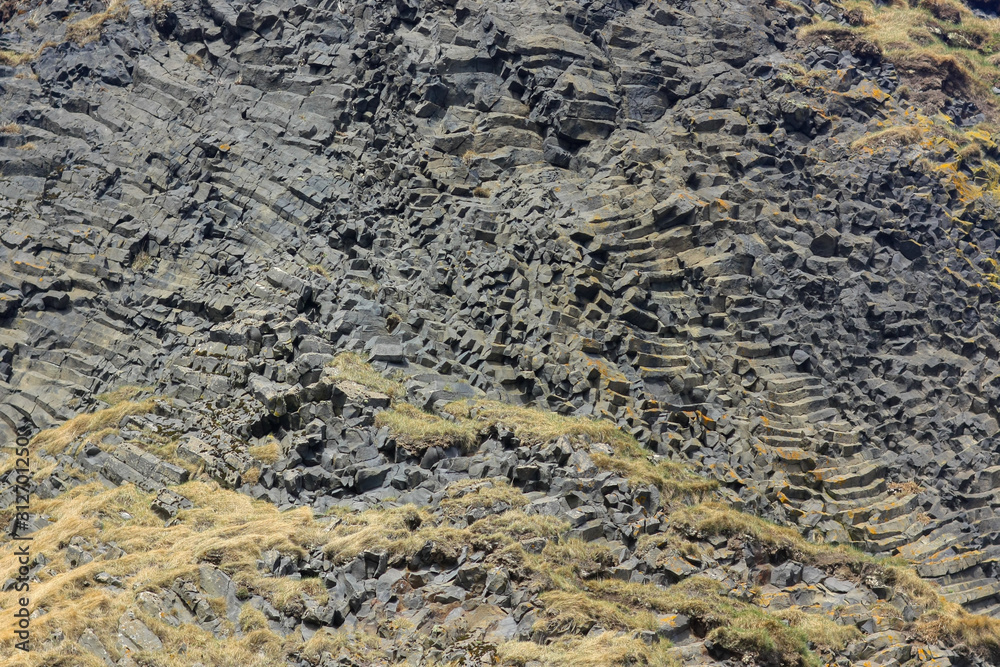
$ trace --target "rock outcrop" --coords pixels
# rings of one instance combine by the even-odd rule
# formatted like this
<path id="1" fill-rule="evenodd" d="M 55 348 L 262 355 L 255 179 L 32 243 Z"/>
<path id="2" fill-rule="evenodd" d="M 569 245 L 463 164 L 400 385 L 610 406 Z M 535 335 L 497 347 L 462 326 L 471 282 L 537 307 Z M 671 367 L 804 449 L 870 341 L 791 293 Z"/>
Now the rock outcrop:
<path id="1" fill-rule="evenodd" d="M 533 557 L 564 543 L 598 545 L 582 577 L 664 588 L 705 579 L 741 604 L 817 612 L 852 630 L 836 650 L 812 647 L 833 664 L 971 664 L 983 659 L 954 637 L 911 634 L 929 605 L 857 561 L 847 566 L 743 532 L 714 532 L 679 518 L 693 498 L 636 473 L 636 466 L 685 466 L 717 489 L 696 493 L 796 530 L 810 544 L 849 545 L 874 555 L 903 557 L 948 600 L 985 617 L 1000 615 L 999 321 L 995 143 L 974 125 L 990 114 L 989 101 L 965 99 L 946 86 L 949 117 L 931 118 L 900 89 L 909 77 L 873 46 L 798 39 L 798 30 L 816 21 L 849 22 L 827 3 L 711 0 L 582 2 L 470 1 L 325 2 L 71 2 L 10 3 L 0 43 L 0 247 L 0 443 L 121 403 L 101 394 L 130 386 L 156 400 L 37 452 L 36 499 L 66 500 L 92 484 L 133 485 L 166 531 L 212 503 L 184 496 L 184 484 L 213 484 L 289 510 L 307 505 L 336 532 L 341 512 L 375 512 L 413 505 L 453 531 L 474 531 L 510 510 L 566 524 L 510 537 Z M 521 660 L 498 646 L 598 632 L 555 615 L 531 566 L 503 561 L 505 543 L 436 550 L 431 539 L 417 553 L 365 547 L 343 563 L 322 550 L 263 548 L 262 577 L 323 583 L 325 603 L 307 595 L 282 610 L 263 590 L 238 589 L 226 554 L 198 553 L 197 569 L 144 592 L 117 616 L 116 645 L 92 630 L 68 638 L 105 664 L 159 664 L 130 658 L 168 652 L 151 623 L 193 624 L 221 640 L 239 633 L 246 608 L 264 615 L 259 628 L 307 641 L 334 631 L 379 634 L 387 661 Z M 623 456 L 605 437 L 524 438 L 512 424 L 453 413 L 456 400 L 530 406 L 570 418 L 600 417 L 648 451 L 625 467 L 594 463 Z M 756 653 L 697 616 L 679 611 L 628 637 L 646 647 L 672 641 L 681 664 L 746 659 L 793 665 L 799 652 Z M 59 548 L 73 567 L 124 557 L 121 547 L 83 537 Z M 404 403 L 434 415 L 434 437 L 412 437 L 384 417 Z M 510 498 L 448 515 L 449 500 L 513 489 Z M 290 664 L 336 664 L 334 649 L 281 657 Z M 342 369 L 346 351 L 383 380 L 378 386 Z M 131 575 L 102 573 L 109 595 L 128 588 Z M 0 499 L 11 511 L 14 480 L 8 472 Z M 881 141 L 895 131 L 916 133 L 914 142 Z M 958 135 L 969 137 L 979 153 L 956 151 Z"/>

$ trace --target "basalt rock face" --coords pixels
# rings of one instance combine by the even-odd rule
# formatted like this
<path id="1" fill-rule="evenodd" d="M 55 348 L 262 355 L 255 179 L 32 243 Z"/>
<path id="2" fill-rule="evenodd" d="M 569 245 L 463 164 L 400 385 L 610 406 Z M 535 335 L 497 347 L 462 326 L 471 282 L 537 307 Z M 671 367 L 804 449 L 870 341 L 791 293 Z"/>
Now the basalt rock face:
<path id="1" fill-rule="evenodd" d="M 26 422 L 41 430 L 94 407 L 97 393 L 125 384 L 152 386 L 172 407 L 122 423 L 120 435 L 65 459 L 38 492 L 52 498 L 76 483 L 70 468 L 158 493 L 154 509 L 171 518 L 189 501 L 167 489 L 188 479 L 188 471 L 128 445 L 129 432 L 179 439 L 176 451 L 222 484 L 276 504 L 367 508 L 385 500 L 436 506 L 447 483 L 468 477 L 505 478 L 531 494 L 539 512 L 569 518 L 576 538 L 624 544 L 616 576 L 638 581 L 673 581 L 718 563 L 680 564 L 669 574 L 633 557 L 635 540 L 660 528 L 646 491 L 579 466 L 587 452 L 510 442 L 495 432 L 474 456 L 438 449 L 407 458 L 371 420 L 389 399 L 335 382 L 326 366 L 340 350 L 360 351 L 376 368 L 404 373 L 408 400 L 432 411 L 452 400 L 481 397 L 614 420 L 657 455 L 687 463 L 720 483 L 725 501 L 799 530 L 810 539 L 906 557 L 950 599 L 985 615 L 1000 611 L 998 470 L 1000 373 L 994 253 L 1000 236 L 995 207 L 971 179 L 924 144 L 862 152 L 851 143 L 904 112 L 896 69 L 870 49 L 846 51 L 796 40 L 796 30 L 814 19 L 842 20 L 826 3 L 642 2 L 204 2 L 149 6 L 133 1 L 84 46 L 63 39 L 65 17 L 102 10 L 87 3 L 47 2 L 6 19 L 3 47 L 27 53 L 55 39 L 26 65 L 0 67 L 0 122 L 0 185 L 0 443 Z M 359 564 L 289 563 L 272 554 L 264 563 L 282 577 L 311 567 L 342 593 L 342 605 L 285 616 L 257 601 L 274 626 L 289 630 L 359 623 L 405 574 L 369 553 Z M 441 605 L 492 595 L 481 625 L 497 638 L 531 638 L 533 618 L 506 573 L 463 555 L 426 595 Z M 917 660 L 879 621 L 854 609 L 869 642 L 841 660 Z M 865 605 L 877 590 L 835 581 L 821 590 L 825 605 Z M 281 442 L 281 457 L 253 478 L 250 449 L 272 435 Z M 148 603 L 196 617 L 198 585 Z M 780 590 L 807 585 L 798 563 L 769 575 Z M 956 124 L 975 122 L 980 110 L 964 99 L 949 106 Z M 123 618 L 122 627 L 151 644 L 141 621 Z M 706 648 L 684 628 L 661 633 Z M 203 586 L 229 590 L 208 572 Z"/>

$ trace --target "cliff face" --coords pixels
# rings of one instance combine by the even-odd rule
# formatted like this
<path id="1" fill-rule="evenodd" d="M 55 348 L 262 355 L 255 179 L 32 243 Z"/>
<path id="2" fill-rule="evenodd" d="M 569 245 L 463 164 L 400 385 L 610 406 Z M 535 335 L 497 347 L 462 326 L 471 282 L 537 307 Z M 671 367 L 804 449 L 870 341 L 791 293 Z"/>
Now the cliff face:
<path id="1" fill-rule="evenodd" d="M 1000 610 L 997 570 L 1000 370 L 996 144 L 985 38 L 995 23 L 943 2 L 919 6 L 930 39 L 979 64 L 869 41 L 885 9 L 796 2 L 500 2 L 78 2 L 2 3 L 0 11 L 0 391 L 0 443 L 14 444 L 16 431 L 34 434 L 32 531 L 37 535 L 35 664 L 228 664 L 322 664 L 493 660 L 521 664 L 714 663 L 965 664 L 996 658 L 1000 636 L 987 617 Z M 5 463 L 4 520 L 15 517 L 14 458 Z M 835 543 L 908 560 L 914 569 L 827 547 Z"/>

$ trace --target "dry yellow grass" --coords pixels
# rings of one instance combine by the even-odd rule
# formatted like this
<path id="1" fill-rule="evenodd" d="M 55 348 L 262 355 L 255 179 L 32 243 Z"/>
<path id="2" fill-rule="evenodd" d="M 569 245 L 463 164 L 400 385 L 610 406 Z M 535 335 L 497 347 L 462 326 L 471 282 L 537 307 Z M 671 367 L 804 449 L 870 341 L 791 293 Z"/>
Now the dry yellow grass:
<path id="1" fill-rule="evenodd" d="M 529 559 L 529 564 L 543 579 L 548 587 L 559 586 L 564 582 L 571 582 L 579 578 L 585 579 L 616 562 L 614 557 L 607 545 L 599 542 L 585 542 L 578 539 L 569 539 L 547 544 L 540 556 Z"/>
<path id="2" fill-rule="evenodd" d="M 16 67 L 30 63 L 37 59 L 45 49 L 58 46 L 59 42 L 51 41 L 47 41 L 42 44 L 33 52 L 22 52 L 10 50 L 0 50 L 0 65 L 4 65 Z M 28 78 L 37 79 L 37 75 L 33 73 L 19 73 L 15 78 Z"/>
<path id="3" fill-rule="evenodd" d="M 445 516 L 450 518 L 464 517 L 470 510 L 504 504 L 513 509 L 523 508 L 528 502 L 522 491 L 514 487 L 504 478 L 484 479 L 472 479 L 456 482 L 449 485 L 445 492 L 445 497 L 441 502 L 440 507 Z"/>
<path id="4" fill-rule="evenodd" d="M 15 67 L 30 62 L 36 58 L 36 53 L 26 53 L 9 50 L 0 50 L 0 64 Z"/>
<path id="5" fill-rule="evenodd" d="M 58 627 L 68 638 L 52 651 L 40 653 L 31 665 L 89 664 L 75 643 L 85 628 L 93 629 L 110 648 L 118 617 L 134 604 L 138 592 L 163 590 L 179 577 L 196 579 L 199 564 L 219 562 L 241 589 L 266 596 L 279 610 L 299 607 L 305 594 L 323 605 L 327 591 L 319 579 L 294 580 L 261 576 L 255 565 L 262 551 L 271 548 L 302 557 L 320 547 L 338 562 L 346 562 L 365 550 L 387 551 L 393 558 L 409 557 L 430 547 L 433 557 L 452 562 L 464 547 L 487 552 L 486 564 L 500 563 L 535 579 L 542 589 L 543 616 L 538 623 L 550 632 L 568 633 L 546 647 L 513 642 L 497 647 L 504 660 L 515 665 L 534 660 L 556 665 L 618 664 L 619 659 L 647 665 L 671 665 L 667 644 L 648 645 L 624 633 L 657 628 L 656 613 L 685 613 L 704 623 L 716 643 L 745 655 L 782 665 L 816 664 L 804 637 L 822 649 L 836 650 L 856 636 L 856 629 L 837 626 L 825 616 L 796 611 L 768 612 L 728 597 L 717 582 L 695 576 L 667 589 L 604 577 L 617 560 L 606 545 L 572 540 L 550 541 L 540 555 L 524 553 L 518 539 L 563 535 L 569 525 L 550 517 L 525 515 L 520 509 L 528 500 L 504 480 L 465 480 L 448 486 L 438 517 L 412 506 L 355 513 L 342 510 L 328 520 L 317 521 L 306 508 L 280 514 L 272 505 L 196 481 L 176 488 L 196 506 L 179 514 L 177 523 L 168 527 L 148 508 L 152 497 L 128 485 L 110 491 L 97 484 L 78 487 L 55 499 L 39 501 L 36 510 L 55 518 L 54 523 L 35 534 L 34 548 L 50 557 L 49 570 L 32 590 L 32 600 L 47 611 L 32 628 L 44 636 Z M 304 645 L 293 637 L 284 640 L 270 633 L 260 614 L 244 610 L 238 623 L 247 636 L 219 640 L 195 628 L 172 628 L 155 618 L 142 617 L 174 655 L 156 664 L 180 667 L 180 645 L 189 646 L 183 660 L 200 660 L 203 664 L 260 667 L 275 663 L 290 651 L 311 655 L 349 650 L 362 662 L 374 662 L 380 654 L 376 642 L 346 635 L 321 635 Z M 718 506 L 692 507 L 684 521 L 708 532 L 751 533 L 770 543 L 804 549 L 791 531 Z M 121 545 L 127 556 L 114 561 L 98 561 L 70 570 L 60 549 L 74 536 Z M 991 627 L 925 624 L 924 631 L 986 643 Z M 126 591 L 115 597 L 87 584 L 99 570 L 124 579 Z M 448 522 L 478 508 L 496 508 L 499 502 L 513 508 L 458 529 Z M 0 629 L 0 659 L 13 654 L 10 629 Z M 0 555 L 0 580 L 17 569 L 15 558 Z M 0 608 L 12 605 L 14 592 L 0 593 Z M 598 626 L 610 631 L 586 637 L 574 636 Z"/>
<path id="6" fill-rule="evenodd" d="M 538 621 L 537 628 L 548 634 L 586 634 L 596 626 L 619 630 L 656 630 L 657 620 L 653 613 L 647 610 L 632 608 L 584 590 L 557 590 L 544 591 L 538 597 L 546 611 L 546 617 Z"/>
<path id="7" fill-rule="evenodd" d="M 631 664 L 668 665 L 671 659 L 666 644 L 646 645 L 629 633 L 657 629 L 657 613 L 684 613 L 698 620 L 718 645 L 761 663 L 801 667 L 819 664 L 813 650 L 838 651 L 858 636 L 858 631 L 806 610 L 769 611 L 728 596 L 717 581 L 696 576 L 666 588 L 609 578 L 607 570 L 619 562 L 606 544 L 563 539 L 549 541 L 540 554 L 526 554 L 519 540 L 564 535 L 569 525 L 551 517 L 524 514 L 527 498 L 504 479 L 470 480 L 450 484 L 437 514 L 411 506 L 355 512 L 337 510 L 332 517 L 317 521 L 307 508 L 281 513 L 271 505 L 209 484 L 193 482 L 175 488 L 195 504 L 168 527 L 149 508 L 152 497 L 128 485 L 109 490 L 97 484 L 82 485 L 55 499 L 37 501 L 34 511 L 51 516 L 55 521 L 35 534 L 34 550 L 51 557 L 41 582 L 32 588 L 32 601 L 47 612 L 32 626 L 42 637 L 58 627 L 67 638 L 53 649 L 31 658 L 30 665 L 91 665 L 76 643 L 85 628 L 93 629 L 110 648 L 118 617 L 133 605 L 139 592 L 163 590 L 179 577 L 196 578 L 201 563 L 219 563 L 243 590 L 265 596 L 279 609 L 299 608 L 305 595 L 323 604 L 327 591 L 319 579 L 266 578 L 255 567 L 262 550 L 272 548 L 301 557 L 320 548 L 340 564 L 367 550 L 385 551 L 398 561 L 428 549 L 434 559 L 452 562 L 465 547 L 486 552 L 488 566 L 500 563 L 541 588 L 539 627 L 566 635 L 547 646 L 514 642 L 497 647 L 503 659 L 512 664 L 594 665 L 623 660 Z M 792 528 L 781 527 L 717 503 L 703 503 L 673 512 L 671 526 L 703 535 L 742 535 L 821 566 L 853 568 L 859 576 L 875 575 L 907 596 L 912 605 L 930 610 L 913 628 L 928 641 L 962 642 L 990 659 L 1000 659 L 1000 622 L 970 615 L 938 598 L 936 590 L 901 561 L 882 560 L 848 549 L 810 543 Z M 378 643 L 358 637 L 321 634 L 308 643 L 272 634 L 260 614 L 245 610 L 237 623 L 247 636 L 220 640 L 195 628 L 173 628 L 155 618 L 142 618 L 163 639 L 168 656 L 155 664 L 176 667 L 194 660 L 207 664 L 258 667 L 275 663 L 290 651 L 317 656 L 326 651 L 352 650 L 361 662 L 376 660 L 380 654 Z M 526 440 L 547 441 L 567 433 L 610 443 L 616 452 L 605 465 L 626 461 L 625 471 L 634 479 L 657 483 L 658 478 L 687 481 L 691 473 L 674 463 L 658 469 L 637 442 L 607 422 L 580 420 L 489 402 L 449 405 L 459 427 L 474 430 L 486 424 L 507 423 Z M 155 401 L 132 401 L 148 388 L 122 387 L 104 396 L 113 407 L 73 419 L 36 437 L 31 445 L 55 453 L 81 437 L 112 430 L 125 415 L 151 410 Z M 127 553 L 123 558 L 70 568 L 62 549 L 75 535 L 96 542 L 116 542 Z M 114 597 L 89 585 L 100 570 L 123 579 L 126 591 Z M 410 420 L 433 418 L 450 425 L 456 424 L 403 404 L 379 414 L 411 411 Z M 0 628 L 0 659 L 13 655 L 11 628 Z M 0 581 L 19 566 L 12 554 L 0 554 Z M 497 512 L 461 528 L 470 511 L 485 508 Z M 260 460 L 278 455 L 276 441 L 255 449 Z M 13 606 L 13 591 L 0 594 L 0 609 Z M 598 626 L 607 632 L 581 637 Z"/>
<path id="8" fill-rule="evenodd" d="M 982 123 L 971 128 L 960 128 L 949 118 L 941 113 L 933 116 L 912 113 L 908 110 L 894 115 L 887 120 L 877 122 L 875 130 L 851 142 L 851 150 L 869 154 L 891 147 L 903 147 L 913 145 L 932 150 L 937 154 L 949 156 L 950 162 L 940 164 L 932 163 L 927 167 L 928 171 L 946 171 L 970 161 L 978 164 L 978 169 L 990 171 L 992 163 L 981 159 L 985 153 L 993 153 L 998 145 L 993 138 L 998 129 L 990 123 Z M 990 173 L 980 179 L 984 184 L 983 190 L 995 189 L 1000 173 Z M 979 196 L 982 192 L 977 192 L 967 196 Z"/>
<path id="9" fill-rule="evenodd" d="M 417 533 L 417 529 L 430 519 L 430 515 L 409 504 L 404 507 L 361 513 L 345 513 L 338 524 L 330 531 L 324 546 L 325 553 L 337 562 L 346 562 L 365 550 L 384 550 L 393 554 L 408 555 L 417 551 L 424 545 Z"/>
<path id="10" fill-rule="evenodd" d="M 568 529 L 568 523 L 548 516 L 528 515 L 516 508 L 523 507 L 527 501 L 519 491 L 492 480 L 493 484 L 480 486 L 460 497 L 461 484 L 451 486 L 452 502 L 445 501 L 443 516 L 436 518 L 428 511 L 411 505 L 361 512 L 337 511 L 335 524 L 324 534 L 324 552 L 337 562 L 346 562 L 366 550 L 383 551 L 395 558 L 412 556 L 430 543 L 435 553 L 447 558 L 455 558 L 464 546 L 495 552 L 494 556 L 521 559 L 523 554 L 517 553 L 516 542 L 523 539 L 559 535 Z M 503 498 L 512 508 L 475 521 L 466 528 L 454 528 L 449 522 L 473 507 L 491 507 L 497 498 Z"/>
<path id="11" fill-rule="evenodd" d="M 159 458 L 177 464 L 185 462 L 175 455 L 180 436 L 169 436 L 160 434 L 148 428 L 144 428 L 138 435 L 130 439 L 129 443 L 137 446 L 143 450 L 153 454 Z M 100 445 L 100 439 L 94 438 L 94 441 Z M 107 446 L 108 450 L 114 446 Z"/>
<path id="12" fill-rule="evenodd" d="M 930 643 L 940 642 L 949 645 L 964 645 L 982 658 L 995 664 L 1000 661 L 1000 620 L 991 617 L 968 613 L 958 605 L 949 602 L 943 604 L 940 610 L 933 614 L 927 614 L 916 622 L 915 627 L 917 635 L 923 640 Z"/>
<path id="13" fill-rule="evenodd" d="M 257 467 L 252 467 L 241 474 L 242 483 L 252 485 L 257 483 L 261 474 L 261 470 Z"/>
<path id="14" fill-rule="evenodd" d="M 716 481 L 695 475 L 682 465 L 674 462 L 652 460 L 650 452 L 642 447 L 633 437 L 608 420 L 592 418 L 569 417 L 545 410 L 486 400 L 469 400 L 450 403 L 443 410 L 457 419 L 457 424 L 466 434 L 500 424 L 512 429 L 519 438 L 526 441 L 544 443 L 553 441 L 564 435 L 573 438 L 585 437 L 592 442 L 606 443 L 612 447 L 613 455 L 595 451 L 590 454 L 597 467 L 618 473 L 639 485 L 654 485 L 669 498 L 679 497 L 689 500 L 699 500 L 718 486 Z"/>
<path id="15" fill-rule="evenodd" d="M 743 513 L 720 503 L 703 503 L 695 506 L 683 508 L 672 515 L 671 520 L 674 525 L 692 528 L 700 533 L 708 535 L 748 535 L 763 543 L 779 548 L 784 548 L 809 556 L 823 549 L 828 550 L 832 547 L 825 547 L 806 541 L 795 529 L 778 525 L 748 514 Z"/>
<path id="16" fill-rule="evenodd" d="M 473 544 L 484 548 L 495 549 L 499 546 L 511 547 L 512 558 L 523 560 L 523 553 L 512 553 L 518 550 L 513 547 L 515 541 L 540 537 L 553 538 L 564 534 L 569 528 L 568 522 L 551 516 L 535 514 L 529 515 L 519 510 L 512 510 L 503 513 L 490 515 L 471 524 L 468 529 Z"/>
<path id="17" fill-rule="evenodd" d="M 550 411 L 490 401 L 458 401 L 445 406 L 444 410 L 458 419 L 475 423 L 478 428 L 501 424 L 513 429 L 518 438 L 533 442 L 550 442 L 564 435 L 572 437 L 586 437 L 592 441 L 609 444 L 613 449 L 613 455 L 591 452 L 591 458 L 598 467 L 615 472 L 630 479 L 634 484 L 655 486 L 668 497 L 680 497 L 698 500 L 718 486 L 716 481 L 695 475 L 682 465 L 668 461 L 653 461 L 648 450 L 644 449 L 633 437 L 608 420 L 564 416 Z"/>
<path id="18" fill-rule="evenodd" d="M 352 381 L 373 390 L 386 395 L 393 399 L 405 396 L 406 391 L 400 377 L 388 378 L 384 376 L 363 360 L 359 354 L 352 352 L 341 352 L 327 365 L 334 370 L 336 378 Z"/>
<path id="19" fill-rule="evenodd" d="M 852 641 L 861 637 L 861 632 L 852 626 L 841 626 L 821 611 L 811 612 L 800 609 L 771 611 L 729 597 L 722 585 L 713 580 L 695 576 L 667 589 L 615 580 L 600 581 L 593 587 L 605 595 L 628 602 L 633 607 L 686 614 L 702 620 L 711 630 L 710 637 L 729 649 L 743 655 L 754 655 L 768 663 L 792 665 L 813 663 L 816 659 L 808 644 L 822 651 L 841 651 Z"/>
<path id="20" fill-rule="evenodd" d="M 280 457 L 280 444 L 271 436 L 269 441 L 263 444 L 250 447 L 247 452 L 257 460 L 268 465 L 272 465 L 278 461 Z"/>
<path id="21" fill-rule="evenodd" d="M 468 451 L 477 441 L 477 431 L 474 424 L 468 420 L 450 421 L 431 413 L 423 411 L 409 403 L 398 403 L 391 408 L 380 412 L 376 415 L 375 422 L 376 427 L 388 427 L 391 432 L 403 446 L 419 449 L 435 445 L 446 447 L 456 446 Z"/>
<path id="22" fill-rule="evenodd" d="M 773 548 L 787 550 L 806 562 L 822 565 L 844 565 L 859 574 L 873 573 L 881 576 L 887 584 L 906 594 L 912 605 L 932 610 L 941 608 L 943 601 L 936 586 L 920 578 L 909 564 L 899 558 L 878 558 L 849 547 L 819 544 L 808 541 L 793 528 L 780 526 L 755 516 L 743 513 L 721 503 L 704 503 L 679 510 L 670 517 L 673 525 L 690 529 L 706 535 L 740 535 L 749 536 Z"/>
<path id="23" fill-rule="evenodd" d="M 151 265 L 153 261 L 153 257 L 146 251 L 140 251 L 135 257 L 132 262 L 131 267 L 134 271 L 143 271 Z"/>
<path id="24" fill-rule="evenodd" d="M 772 612 L 750 603 L 731 598 L 719 582 L 700 576 L 691 577 L 678 584 L 664 588 L 648 584 L 631 583 L 612 578 L 594 577 L 609 554 L 603 554 L 599 546 L 570 541 L 562 545 L 546 547 L 541 555 L 527 558 L 533 570 L 542 574 L 540 601 L 545 612 L 537 622 L 538 629 L 551 633 L 585 634 L 595 627 L 624 632 L 656 629 L 659 623 L 657 614 L 681 613 L 695 619 L 709 630 L 709 636 L 721 646 L 758 663 L 797 667 L 821 664 L 809 644 L 822 652 L 842 651 L 850 641 L 860 638 L 860 632 L 852 626 L 842 626 L 826 615 L 797 609 Z"/>
<path id="25" fill-rule="evenodd" d="M 116 405 L 126 401 L 131 401 L 140 395 L 146 393 L 151 393 L 155 388 L 150 386 L 124 385 L 113 390 L 99 394 L 95 397 L 100 401 L 110 406 Z"/>
<path id="26" fill-rule="evenodd" d="M 21 125 L 12 122 L 0 125 L 0 134 L 20 134 L 22 130 Z"/>
<path id="27" fill-rule="evenodd" d="M 550 667 L 607 667 L 611 665 L 626 665 L 658 667 L 679 667 L 680 663 L 671 653 L 669 642 L 660 642 L 649 645 L 639 639 L 613 632 L 603 632 L 589 637 L 564 637 L 545 645 L 529 642 L 509 642 L 498 645 L 497 652 L 503 664 L 522 665 L 533 662 Z"/>
<path id="28" fill-rule="evenodd" d="M 27 151 L 34 150 L 38 147 L 32 142 L 28 142 L 17 147 L 17 150 Z"/>
<path id="29" fill-rule="evenodd" d="M 368 278 L 362 278 L 357 280 L 358 284 L 365 290 L 374 296 L 381 288 L 381 284 L 376 280 Z"/>
<path id="30" fill-rule="evenodd" d="M 546 517 L 529 516 L 515 510 L 484 518 L 463 529 L 456 528 L 433 521 L 428 514 L 411 506 L 401 508 L 380 510 L 345 516 L 343 522 L 330 531 L 324 550 L 336 562 L 346 562 L 366 550 L 383 551 L 395 558 L 412 556 L 428 544 L 433 544 L 434 551 L 446 559 L 457 557 L 463 546 L 487 544 L 494 548 L 512 545 L 516 540 L 536 536 L 551 536 L 567 529 L 565 523 Z"/>
<path id="31" fill-rule="evenodd" d="M 329 278 L 329 273 L 322 265 L 316 264 L 310 264 L 307 268 L 314 273 L 321 276 L 325 278 Z"/>
<path id="32" fill-rule="evenodd" d="M 762 610 L 750 607 L 741 610 L 733 614 L 726 623 L 714 629 L 709 633 L 708 638 L 720 646 L 739 655 L 751 657 L 759 664 L 775 664 L 787 667 L 820 667 L 824 664 L 809 648 L 810 637 L 801 629 L 788 626 L 779 618 Z"/>
<path id="33" fill-rule="evenodd" d="M 285 606 L 302 591 L 323 592 L 323 586 L 316 580 L 290 581 L 263 577 L 256 569 L 256 560 L 263 549 L 276 548 L 286 553 L 304 553 L 307 547 L 322 542 L 322 525 L 314 521 L 308 508 L 281 513 L 273 506 L 217 487 L 196 482 L 179 486 L 176 490 L 196 504 L 194 508 L 180 513 L 176 524 L 168 527 L 150 509 L 151 496 L 130 485 L 108 490 L 98 483 L 76 487 L 57 499 L 36 501 L 35 511 L 51 516 L 55 521 L 34 534 L 33 552 L 46 554 L 50 561 L 40 583 L 32 585 L 32 606 L 49 612 L 32 623 L 32 629 L 42 637 L 58 627 L 68 638 L 55 653 L 41 654 L 31 664 L 53 664 L 54 654 L 73 655 L 79 651 L 73 645 L 85 628 L 93 629 L 110 649 L 118 617 L 134 603 L 137 593 L 167 588 L 178 576 L 197 580 L 197 569 L 203 561 L 220 562 L 238 584 L 267 596 L 277 606 Z M 144 619 L 173 651 L 186 641 L 189 647 L 188 659 L 215 665 L 267 665 L 283 649 L 281 640 L 268 638 L 266 657 L 257 656 L 260 648 L 246 645 L 244 640 L 219 640 L 196 628 L 173 629 L 155 619 Z M 71 569 L 62 549 L 73 536 L 96 542 L 116 542 L 127 554 L 113 561 L 96 561 Z M 125 581 L 125 591 L 114 597 L 88 583 L 102 570 Z M 12 576 L 18 567 L 16 556 L 10 551 L 0 557 L 0 576 Z M 13 655 L 12 628 L 0 628 L 0 658 Z M 17 592 L 0 593 L 0 606 L 13 607 Z"/>
<path id="34" fill-rule="evenodd" d="M 635 484 L 656 486 L 668 499 L 675 498 L 697 501 L 702 499 L 709 493 L 718 488 L 718 481 L 692 473 L 687 467 L 679 463 L 664 460 L 657 462 L 651 461 L 637 445 L 636 448 L 622 448 L 613 455 L 597 453 L 590 454 L 597 467 L 615 472 L 629 479 Z"/>
<path id="35" fill-rule="evenodd" d="M 917 143 L 926 138 L 926 133 L 922 128 L 911 125 L 890 127 L 866 135 L 851 143 L 851 149 L 855 151 L 866 149 L 873 151 L 889 147 L 902 147 Z"/>
<path id="36" fill-rule="evenodd" d="M 520 439 L 535 442 L 551 442 L 563 435 L 574 437 L 585 436 L 594 441 L 627 447 L 637 444 L 634 438 L 622 431 L 611 421 L 594 418 L 569 417 L 545 410 L 486 400 L 455 401 L 444 407 L 444 411 L 458 418 L 472 421 L 483 427 L 496 424 L 502 424 L 512 429 Z"/>
<path id="37" fill-rule="evenodd" d="M 101 30 L 105 23 L 109 21 L 122 21 L 128 16 L 128 3 L 124 0 L 106 0 L 106 6 L 104 10 L 85 18 L 67 25 L 65 33 L 66 39 L 73 41 L 80 45 L 84 45 L 99 38 Z"/>
<path id="38" fill-rule="evenodd" d="M 827 616 L 817 613 L 808 613 L 800 609 L 787 609 L 774 612 L 774 616 L 791 627 L 801 629 L 813 644 L 821 648 L 833 651 L 840 651 L 851 642 L 861 638 L 861 633 L 854 625 L 841 625 L 834 622 Z"/>
<path id="39" fill-rule="evenodd" d="M 151 412 L 155 409 L 156 400 L 151 398 L 138 402 L 127 400 L 121 401 L 112 406 L 95 412 L 78 415 L 59 426 L 39 433 L 31 442 L 31 447 L 36 450 L 40 450 L 52 455 L 63 453 L 70 444 L 84 435 L 117 425 L 126 416 Z"/>
<path id="40" fill-rule="evenodd" d="M 877 4 L 864 0 L 848 0 L 841 5 L 852 27 L 820 20 L 800 30 L 800 37 L 827 38 L 841 45 L 856 44 L 860 41 L 876 45 L 907 79 L 939 79 L 944 97 L 961 95 L 991 106 L 989 87 L 1000 82 L 1000 73 L 989 59 L 1000 50 L 1000 19 L 981 18 L 973 14 L 963 3 L 952 0 L 922 0 L 918 2 Z"/>
<path id="41" fill-rule="evenodd" d="M 337 657 L 342 651 L 346 651 L 363 664 L 377 664 L 388 659 L 388 654 L 382 650 L 379 637 L 368 634 L 349 633 L 339 632 L 334 633 L 321 631 L 304 645 L 303 657 L 315 664 L 319 664 L 323 653 L 329 653 Z"/>

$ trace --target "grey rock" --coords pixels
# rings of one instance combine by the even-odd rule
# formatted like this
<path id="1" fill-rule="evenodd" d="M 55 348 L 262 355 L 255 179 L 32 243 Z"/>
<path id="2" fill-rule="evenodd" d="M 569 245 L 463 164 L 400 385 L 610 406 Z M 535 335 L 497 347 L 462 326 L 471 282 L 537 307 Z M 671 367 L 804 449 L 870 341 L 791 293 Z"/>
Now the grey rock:
<path id="1" fill-rule="evenodd" d="M 126 612 L 119 620 L 116 639 L 120 650 L 127 650 L 132 652 L 143 651 L 153 652 L 162 650 L 163 645 L 159 637 L 131 612 Z"/>

